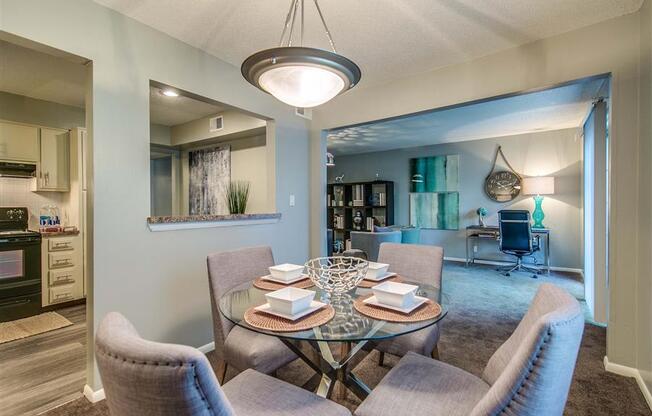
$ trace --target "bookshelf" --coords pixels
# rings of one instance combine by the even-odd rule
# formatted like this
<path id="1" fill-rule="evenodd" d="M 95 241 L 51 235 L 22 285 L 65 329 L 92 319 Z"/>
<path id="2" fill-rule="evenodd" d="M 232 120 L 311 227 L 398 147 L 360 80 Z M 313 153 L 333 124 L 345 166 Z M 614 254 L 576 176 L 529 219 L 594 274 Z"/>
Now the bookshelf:
<path id="1" fill-rule="evenodd" d="M 327 227 L 333 230 L 333 236 L 334 246 L 339 244 L 338 251 L 329 246 L 329 251 L 340 252 L 348 248 L 351 231 L 372 231 L 375 219 L 380 226 L 394 225 L 394 181 L 374 181 L 372 182 L 333 183 L 327 185 Z"/>

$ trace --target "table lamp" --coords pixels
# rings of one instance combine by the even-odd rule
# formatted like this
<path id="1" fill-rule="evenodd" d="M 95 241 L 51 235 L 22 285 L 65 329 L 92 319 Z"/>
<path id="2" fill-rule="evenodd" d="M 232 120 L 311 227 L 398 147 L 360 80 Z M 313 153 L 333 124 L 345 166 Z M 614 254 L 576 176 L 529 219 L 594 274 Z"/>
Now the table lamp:
<path id="1" fill-rule="evenodd" d="M 554 194 L 554 177 L 527 177 L 523 179 L 522 186 L 525 195 L 534 195 L 533 198 L 535 202 L 535 208 L 532 214 L 532 217 L 534 221 L 533 228 L 545 228 L 543 224 L 544 214 L 542 207 L 543 195 L 547 195 Z"/>

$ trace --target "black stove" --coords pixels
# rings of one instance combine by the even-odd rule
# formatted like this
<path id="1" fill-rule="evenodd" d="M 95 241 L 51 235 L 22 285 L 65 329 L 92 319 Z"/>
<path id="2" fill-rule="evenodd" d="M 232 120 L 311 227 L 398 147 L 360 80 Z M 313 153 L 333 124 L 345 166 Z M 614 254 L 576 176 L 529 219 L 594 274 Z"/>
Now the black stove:
<path id="1" fill-rule="evenodd" d="M 0 207 L 0 322 L 12 320 L 38 314 L 41 310 L 41 235 L 37 232 L 28 230 L 29 213 L 26 207 Z"/>

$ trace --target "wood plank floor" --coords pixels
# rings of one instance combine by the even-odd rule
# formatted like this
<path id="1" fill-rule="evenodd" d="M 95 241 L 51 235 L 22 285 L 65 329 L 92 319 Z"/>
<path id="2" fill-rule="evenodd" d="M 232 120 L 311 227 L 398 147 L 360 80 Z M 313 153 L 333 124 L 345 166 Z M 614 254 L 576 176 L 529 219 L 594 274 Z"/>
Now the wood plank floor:
<path id="1" fill-rule="evenodd" d="M 85 383 L 86 357 L 86 323 L 85 304 L 55 310 L 74 324 L 73 325 L 16 341 L 0 344 L 0 416 L 29 415 L 36 415 L 67 402 L 81 397 Z"/>

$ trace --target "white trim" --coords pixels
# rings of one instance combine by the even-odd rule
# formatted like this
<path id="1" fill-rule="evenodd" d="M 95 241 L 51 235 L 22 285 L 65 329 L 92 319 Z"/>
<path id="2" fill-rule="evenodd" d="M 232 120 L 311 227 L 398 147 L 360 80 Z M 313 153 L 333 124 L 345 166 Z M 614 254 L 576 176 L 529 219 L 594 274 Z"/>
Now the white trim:
<path id="1" fill-rule="evenodd" d="M 205 354 L 214 350 L 215 348 L 215 344 L 214 342 L 210 342 L 210 343 L 203 345 L 197 348 L 199 351 Z"/>
<path id="2" fill-rule="evenodd" d="M 604 358 L 604 366 L 606 371 L 623 376 L 628 377 L 633 377 L 636 381 L 647 403 L 652 411 L 652 394 L 645 383 L 641 374 L 640 370 L 634 368 L 613 363 L 610 363 L 606 355 Z"/>
<path id="3" fill-rule="evenodd" d="M 278 218 L 266 218 L 262 219 L 254 219 L 232 220 L 204 221 L 171 223 L 149 223 L 147 224 L 150 231 L 154 232 L 193 229 L 224 227 L 251 225 L 257 225 L 278 223 L 280 219 Z"/>
<path id="4" fill-rule="evenodd" d="M 490 265 L 503 266 L 514 264 L 509 262 L 489 260 L 475 259 L 473 263 L 480 264 Z M 565 267 L 551 266 L 550 270 L 554 271 L 558 271 L 571 272 L 578 273 L 583 275 L 583 269 Z M 466 263 L 466 258 L 451 257 L 445 256 L 444 260 L 457 262 L 461 262 Z M 545 268 L 545 266 L 539 265 L 537 266 Z"/>
<path id="5" fill-rule="evenodd" d="M 91 403 L 96 403 L 100 401 L 105 399 L 105 393 L 103 388 L 96 391 L 95 391 L 87 384 L 86 384 L 83 389 L 83 393 L 86 399 Z"/>

